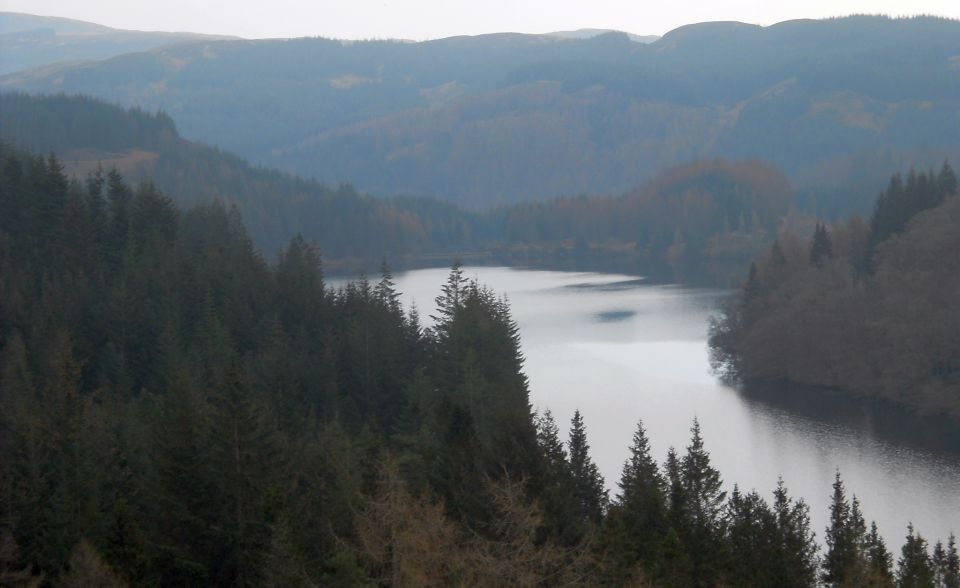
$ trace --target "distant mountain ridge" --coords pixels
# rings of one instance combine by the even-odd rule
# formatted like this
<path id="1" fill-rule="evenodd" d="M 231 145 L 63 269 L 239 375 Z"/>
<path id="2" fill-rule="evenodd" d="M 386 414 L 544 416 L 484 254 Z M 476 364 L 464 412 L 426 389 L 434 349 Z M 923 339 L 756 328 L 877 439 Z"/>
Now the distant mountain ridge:
<path id="1" fill-rule="evenodd" d="M 708 158 L 762 159 L 784 170 L 797 188 L 799 201 L 819 213 L 836 216 L 869 209 L 884 178 L 911 165 L 937 165 L 945 158 L 960 159 L 960 21 L 929 17 L 902 19 L 865 16 L 813 21 L 791 21 L 765 27 L 740 23 L 706 23 L 681 27 L 648 44 L 634 42 L 624 33 L 606 33 L 581 40 L 547 35 L 497 34 L 413 43 L 310 39 L 196 42 L 123 55 L 95 63 L 53 66 L 0 77 L 0 90 L 82 93 L 125 105 L 169 112 L 185 137 L 218 145 L 263 164 L 331 183 L 349 181 L 362 190 L 384 195 L 429 195 L 475 209 L 574 194 L 619 193 L 644 182 L 668 167 Z"/>
<path id="2" fill-rule="evenodd" d="M 164 45 L 188 41 L 237 39 L 237 37 L 181 32 L 158 32 L 115 29 L 101 25 L 72 19 L 0 11 L 0 75 L 34 67 L 46 66 L 52 63 L 100 60 L 126 53 L 149 50 Z"/>
<path id="3" fill-rule="evenodd" d="M 621 31 L 614 29 L 582 28 L 581 29 L 565 31 L 556 31 L 544 34 L 550 36 L 569 39 L 589 39 L 601 35 L 611 33 L 619 33 L 626 34 L 632 41 L 640 43 L 651 43 L 656 41 L 661 38 L 659 35 L 639 35 L 625 31 Z"/>

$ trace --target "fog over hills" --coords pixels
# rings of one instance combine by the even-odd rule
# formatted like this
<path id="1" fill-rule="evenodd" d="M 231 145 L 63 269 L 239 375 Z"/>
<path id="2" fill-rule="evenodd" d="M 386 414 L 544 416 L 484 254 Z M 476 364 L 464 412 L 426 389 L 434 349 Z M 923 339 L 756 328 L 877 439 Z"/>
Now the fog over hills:
<path id="1" fill-rule="evenodd" d="M 0 74 L 61 62 L 99 60 L 130 52 L 143 51 L 164 45 L 186 41 L 227 39 L 231 37 L 181 32 L 152 32 L 115 29 L 97 24 L 71 19 L 0 11 Z"/>
<path id="2" fill-rule="evenodd" d="M 648 44 L 634 42 L 624 33 L 610 32 L 582 39 L 508 33 L 410 43 L 385 41 L 345 42 L 318 38 L 194 42 L 123 55 L 95 63 L 57 65 L 11 74 L 0 79 L 0 88 L 35 93 L 80 93 L 170 114 L 185 137 L 215 144 L 263 164 L 330 182 L 350 181 L 359 188 L 381 194 L 431 195 L 474 208 L 579 193 L 619 193 L 645 181 L 666 167 L 704 158 L 761 159 L 783 168 L 797 187 L 801 202 L 831 215 L 870 208 L 881 179 L 909 164 L 934 165 L 960 151 L 960 21 L 928 17 L 903 19 L 859 16 L 839 19 L 792 21 L 765 27 L 727 21 L 681 27 Z"/>

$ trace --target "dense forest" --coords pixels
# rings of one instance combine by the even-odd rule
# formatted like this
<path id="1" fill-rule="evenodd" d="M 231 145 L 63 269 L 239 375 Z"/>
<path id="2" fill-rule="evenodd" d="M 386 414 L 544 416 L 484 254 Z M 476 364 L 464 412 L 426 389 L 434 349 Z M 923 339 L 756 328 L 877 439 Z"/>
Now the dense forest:
<path id="1" fill-rule="evenodd" d="M 469 212 L 432 198 L 378 198 L 363 194 L 346 185 L 335 188 L 256 167 L 235 156 L 180 138 L 173 120 L 165 114 L 123 109 L 86 97 L 61 95 L 38 97 L 0 93 L 0 137 L 36 152 L 58 154 L 70 175 L 114 169 L 137 181 L 150 180 L 182 208 L 215 201 L 238 207 L 256 247 L 270 257 L 281 251 L 290 235 L 299 233 L 321 249 L 329 270 L 374 270 L 385 256 L 394 268 L 447 263 L 456 256 L 476 262 L 583 270 L 606 270 L 647 275 L 658 279 L 730 285 L 740 278 L 741 266 L 767 248 L 788 215 L 794 195 L 788 179 L 776 168 L 757 162 L 697 162 L 668 169 L 649 182 L 618 196 L 583 196 Z"/>
<path id="2" fill-rule="evenodd" d="M 880 195 L 869 221 L 856 216 L 843 224 L 818 224 L 810 240 L 782 234 L 766 256 L 750 266 L 747 281 L 712 328 L 711 341 L 714 365 L 723 375 L 748 382 L 785 380 L 888 401 L 927 413 L 938 413 L 960 418 L 960 313 L 957 308 L 957 294 L 960 290 L 960 203 L 957 176 L 946 163 L 939 171 L 911 172 L 905 178 L 896 174 Z"/>
<path id="3" fill-rule="evenodd" d="M 759 162 L 730 162 L 715 160 L 694 163 L 665 170 L 650 182 L 623 195 L 561 198 L 540 203 L 523 204 L 493 212 L 496 241 L 490 248 L 496 256 L 512 265 L 528 265 L 570 269 L 622 271 L 684 282 L 703 282 L 727 286 L 740 279 L 743 264 L 765 251 L 789 216 L 793 194 L 789 181 L 779 170 Z"/>
<path id="4" fill-rule="evenodd" d="M 575 414 L 566 445 L 549 413 L 532 413 L 515 324 L 506 301 L 472 281 L 455 265 L 438 299 L 432 328 L 422 328 L 416 311 L 402 309 L 388 268 L 375 283 L 363 279 L 335 291 L 325 285 L 318 250 L 297 236 L 272 264 L 254 249 L 236 210 L 210 203 L 182 211 L 148 182 L 131 188 L 117 172 L 91 174 L 83 181 L 69 180 L 56 158 L 35 156 L 6 146 L 0 152 L 0 538 L 0 584 L 7 586 L 409 586 L 432 585 L 541 586 L 551 585 L 772 586 L 854 585 L 956 587 L 960 581 L 960 559 L 954 537 L 931 546 L 910 526 L 897 562 L 837 474 L 824 550 L 819 550 L 804 501 L 791 499 L 782 482 L 768 501 L 755 492 L 726 491 L 695 421 L 685 451 L 670 451 L 662 466 L 653 459 L 642 423 L 637 427 L 615 496 L 610 498 L 590 454 L 584 417 Z"/>
<path id="5" fill-rule="evenodd" d="M 56 64 L 6 75 L 0 81 L 3 91 L 82 93 L 125 105 L 169 112 L 186 137 L 230 150 L 254 162 L 331 183 L 354 182 L 358 189 L 382 195 L 431 196 L 472 209 L 586 193 L 621 194 L 651 179 L 665 168 L 703 159 L 762 159 L 786 172 L 810 209 L 835 218 L 868 211 L 877 188 L 894 171 L 960 157 L 958 60 L 960 53 L 960 22 L 951 19 L 857 16 L 837 19 L 788 21 L 765 27 L 732 22 L 713 22 L 680 27 L 652 43 L 640 43 L 619 32 L 581 39 L 544 35 L 495 34 L 411 43 L 394 41 L 344 41 L 321 38 L 201 41 L 122 55 L 98 62 Z"/>
<path id="6" fill-rule="evenodd" d="M 33 151 L 57 154 L 68 168 L 68 173 L 83 176 L 100 168 L 105 172 L 114 168 L 132 179 L 152 181 L 182 207 L 216 201 L 235 206 L 247 222 L 254 245 L 272 257 L 282 249 L 289 236 L 300 233 L 320 247 L 330 263 L 354 269 L 359 263 L 389 255 L 396 262 L 427 252 L 437 253 L 452 247 L 463 247 L 469 233 L 463 214 L 445 214 L 448 208 L 436 202 L 428 214 L 404 209 L 389 202 L 361 194 L 348 185 L 333 187 L 253 166 L 241 158 L 180 138 L 173 120 L 163 113 L 148 113 L 135 109 L 127 110 L 81 96 L 30 97 L 22 94 L 0 94 L 0 138 Z"/>

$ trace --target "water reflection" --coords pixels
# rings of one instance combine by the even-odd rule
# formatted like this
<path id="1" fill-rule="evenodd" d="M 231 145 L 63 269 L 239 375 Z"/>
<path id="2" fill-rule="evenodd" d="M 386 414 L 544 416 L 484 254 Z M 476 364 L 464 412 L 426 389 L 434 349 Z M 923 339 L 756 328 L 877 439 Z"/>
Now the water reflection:
<path id="1" fill-rule="evenodd" d="M 597 313 L 595 317 L 598 322 L 614 322 L 627 320 L 633 317 L 637 314 L 636 311 L 630 310 L 611 310 Z"/>
<path id="2" fill-rule="evenodd" d="M 860 498 L 867 516 L 875 520 L 891 547 L 898 549 L 909 520 L 929 539 L 945 538 L 950 530 L 960 531 L 960 431 L 892 411 L 794 389 L 779 389 L 777 394 L 741 391 L 722 385 L 709 373 L 705 340 L 708 316 L 716 309 L 721 291 L 646 284 L 633 276 L 517 270 L 505 268 L 468 268 L 466 274 L 507 296 L 519 327 L 533 406 L 551 409 L 563 429 L 577 407 L 584 415 L 594 458 L 613 491 L 637 420 L 643 418 L 655 457 L 662 461 L 669 447 L 685 448 L 692 419 L 698 417 L 713 460 L 728 482 L 769 495 L 781 475 L 793 495 L 802 497 L 810 504 L 814 527 L 821 540 L 826 523 L 834 473 L 840 469 L 850 490 Z M 440 268 L 403 273 L 395 279 L 407 305 L 415 302 L 426 321 L 448 272 Z"/>

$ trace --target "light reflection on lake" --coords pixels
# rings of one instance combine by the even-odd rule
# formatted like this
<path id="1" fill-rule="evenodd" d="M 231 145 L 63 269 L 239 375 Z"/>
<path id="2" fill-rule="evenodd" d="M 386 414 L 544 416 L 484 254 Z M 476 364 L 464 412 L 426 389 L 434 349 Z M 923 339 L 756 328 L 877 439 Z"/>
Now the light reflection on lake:
<path id="1" fill-rule="evenodd" d="M 700 420 L 706 444 L 727 485 L 759 490 L 768 500 L 781 474 L 791 494 L 807 500 L 818 539 L 822 542 L 834 474 L 839 468 L 849 491 L 860 497 L 867 520 L 874 519 L 897 557 L 909 520 L 931 542 L 953 530 L 960 533 L 960 441 L 935 433 L 909 435 L 916 423 L 890 415 L 882 425 L 857 407 L 795 394 L 788 403 L 754 400 L 718 382 L 709 372 L 706 339 L 707 320 L 723 292 L 651 285 L 631 276 L 489 268 L 466 268 L 466 275 L 507 296 L 520 331 L 533 407 L 550 408 L 563 431 L 577 407 L 584 415 L 592 454 L 613 493 L 637 419 L 643 418 L 655 457 L 662 462 L 670 445 L 682 452 L 688 442 L 690 423 L 695 416 Z M 406 306 L 415 302 L 426 324 L 434 310 L 434 300 L 447 277 L 448 269 L 429 269 L 402 273 L 395 278 Z"/>

